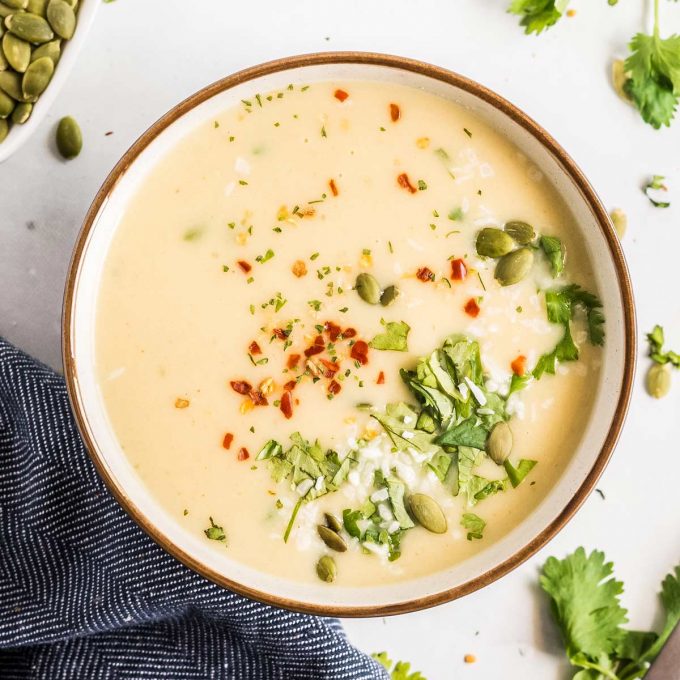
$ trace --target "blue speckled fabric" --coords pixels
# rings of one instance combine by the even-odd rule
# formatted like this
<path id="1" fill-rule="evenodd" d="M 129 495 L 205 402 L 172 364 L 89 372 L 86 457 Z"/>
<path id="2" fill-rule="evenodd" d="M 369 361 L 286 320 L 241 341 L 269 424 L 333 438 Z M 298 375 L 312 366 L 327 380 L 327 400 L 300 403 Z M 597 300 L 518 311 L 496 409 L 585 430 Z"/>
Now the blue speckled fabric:
<path id="1" fill-rule="evenodd" d="M 374 662 L 348 643 L 339 621 L 295 614 L 257 603 L 220 588 L 191 571 L 162 550 L 125 514 L 104 486 L 85 451 L 74 423 L 62 378 L 0 339 L 0 679 L 5 680 L 30 678 L 79 680 L 184 678 L 293 679 L 386 679 L 386 673 Z"/>

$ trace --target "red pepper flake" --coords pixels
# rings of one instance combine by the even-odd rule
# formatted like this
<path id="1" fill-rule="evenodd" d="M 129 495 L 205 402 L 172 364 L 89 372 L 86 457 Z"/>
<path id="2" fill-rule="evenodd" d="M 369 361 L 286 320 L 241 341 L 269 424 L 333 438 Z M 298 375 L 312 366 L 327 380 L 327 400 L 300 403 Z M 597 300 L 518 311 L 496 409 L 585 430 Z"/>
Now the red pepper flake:
<path id="1" fill-rule="evenodd" d="M 249 273 L 252 269 L 252 267 L 248 262 L 243 260 L 239 260 L 237 263 L 244 273 Z"/>
<path id="2" fill-rule="evenodd" d="M 330 179 L 328 183 L 330 189 L 333 196 L 336 197 L 339 195 L 339 192 L 336 184 L 334 180 L 335 179 Z"/>
<path id="3" fill-rule="evenodd" d="M 427 282 L 434 281 L 435 277 L 433 272 L 427 267 L 422 267 L 417 270 L 416 276 L 419 280 L 423 282 Z"/>
<path id="4" fill-rule="evenodd" d="M 234 437 L 232 433 L 226 433 L 224 436 L 222 444 L 223 448 L 228 450 L 230 447 L 233 441 Z"/>
<path id="5" fill-rule="evenodd" d="M 399 185 L 401 187 L 408 190 L 411 193 L 416 193 L 417 189 L 411 183 L 408 177 L 407 173 L 401 173 L 397 178 L 397 182 Z"/>
<path id="6" fill-rule="evenodd" d="M 341 102 L 344 102 L 349 96 L 349 94 L 345 91 L 341 89 L 336 89 L 333 96 Z"/>
<path id="7" fill-rule="evenodd" d="M 249 346 L 249 352 L 253 355 L 258 355 L 262 353 L 262 351 L 259 345 L 256 341 L 253 341 Z"/>
<path id="8" fill-rule="evenodd" d="M 324 324 L 324 329 L 328 334 L 331 341 L 334 342 L 339 338 L 342 332 L 341 327 L 330 321 L 326 321 Z"/>
<path id="9" fill-rule="evenodd" d="M 390 117 L 393 122 L 397 122 L 400 118 L 401 113 L 400 112 L 400 107 L 394 103 L 390 103 L 389 107 L 390 109 Z"/>
<path id="10" fill-rule="evenodd" d="M 276 329 L 273 329 L 273 333 L 276 338 L 282 340 L 286 340 L 290 334 L 290 330 L 278 328 L 274 328 Z"/>
<path id="11" fill-rule="evenodd" d="M 293 414 L 292 399 L 290 391 L 284 391 L 281 400 L 280 405 L 280 409 L 286 419 L 290 419 Z"/>
<path id="12" fill-rule="evenodd" d="M 293 391 L 297 385 L 297 381 L 296 380 L 293 380 L 286 382 L 282 388 L 286 391 Z"/>
<path id="13" fill-rule="evenodd" d="M 514 374 L 518 376 L 524 376 L 526 372 L 526 364 L 527 360 L 526 356 L 522 355 L 518 355 L 511 363 L 511 368 Z"/>
<path id="14" fill-rule="evenodd" d="M 252 400 L 255 406 L 264 406 L 268 405 L 268 401 L 265 395 L 259 390 L 252 390 L 249 394 L 250 399 Z"/>
<path id="15" fill-rule="evenodd" d="M 353 328 L 349 328 L 345 329 L 342 333 L 343 340 L 344 339 L 349 339 L 353 338 L 357 335 L 357 331 Z"/>
<path id="16" fill-rule="evenodd" d="M 380 371 L 377 378 L 376 383 L 376 384 L 381 385 L 385 383 L 385 375 L 383 371 Z"/>
<path id="17" fill-rule="evenodd" d="M 252 387 L 249 382 L 243 381 L 230 381 L 230 385 L 235 392 L 242 395 L 248 395 L 252 391 Z"/>
<path id="18" fill-rule="evenodd" d="M 321 335 L 316 336 L 316 337 L 313 345 L 304 351 L 304 355 L 309 358 L 310 357 L 323 352 L 325 348 L 324 340 Z"/>
<path id="19" fill-rule="evenodd" d="M 336 363 L 323 358 L 318 359 L 325 368 L 323 372 L 325 378 L 333 378 L 336 373 L 340 370 L 340 366 Z"/>
<path id="20" fill-rule="evenodd" d="M 459 258 L 451 261 L 451 276 L 452 280 L 462 281 L 466 278 L 467 274 L 467 268 L 465 263 L 463 259 Z"/>
<path id="21" fill-rule="evenodd" d="M 359 340 L 352 346 L 350 354 L 351 358 L 359 362 L 360 364 L 365 365 L 368 361 L 368 345 L 364 340 Z"/>
<path id="22" fill-rule="evenodd" d="M 241 447 L 238 452 L 237 457 L 238 461 L 243 461 L 249 459 L 250 455 L 246 447 Z"/>
<path id="23" fill-rule="evenodd" d="M 474 298 L 470 298 L 467 302 L 464 307 L 464 311 L 470 316 L 474 318 L 478 316 L 480 312 L 480 308 L 477 302 Z"/>
<path id="24" fill-rule="evenodd" d="M 336 395 L 341 391 L 342 387 L 337 381 L 333 380 L 329 383 L 329 384 L 327 389 L 329 394 Z"/>
<path id="25" fill-rule="evenodd" d="M 298 364 L 300 360 L 301 356 L 300 354 L 292 354 L 288 356 L 287 364 L 287 368 L 290 369 L 294 369 Z"/>

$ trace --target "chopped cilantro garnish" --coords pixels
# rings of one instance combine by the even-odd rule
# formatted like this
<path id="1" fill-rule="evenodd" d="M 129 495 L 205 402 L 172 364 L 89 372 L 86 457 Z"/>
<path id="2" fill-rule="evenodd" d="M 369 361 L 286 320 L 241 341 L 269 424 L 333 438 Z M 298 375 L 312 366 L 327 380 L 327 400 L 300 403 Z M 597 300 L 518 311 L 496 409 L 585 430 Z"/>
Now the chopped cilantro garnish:
<path id="1" fill-rule="evenodd" d="M 212 516 L 209 519 L 211 526 L 203 531 L 208 539 L 219 541 L 226 541 L 226 535 L 222 527 L 214 523 Z"/>
<path id="2" fill-rule="evenodd" d="M 403 321 L 395 322 L 387 322 L 380 320 L 386 331 L 378 334 L 370 341 L 369 346 L 377 350 L 408 351 L 407 337 L 411 327 Z"/>
<path id="3" fill-rule="evenodd" d="M 656 364 L 665 364 L 669 363 L 676 368 L 680 368 L 680 354 L 670 350 L 666 352 L 663 351 L 664 337 L 664 333 L 663 329 L 660 325 L 656 325 L 651 332 L 646 335 L 649 343 L 649 356 Z"/>
<path id="4" fill-rule="evenodd" d="M 461 519 L 461 524 L 467 531 L 467 540 L 471 541 L 474 539 L 482 539 L 484 530 L 486 526 L 486 521 L 473 513 L 464 513 Z"/>
<path id="5" fill-rule="evenodd" d="M 667 187 L 663 182 L 665 178 L 660 175 L 654 175 L 647 183 L 644 188 L 644 192 L 650 202 L 654 207 L 661 208 L 666 208 L 670 207 L 670 202 L 659 200 L 658 192 L 667 192 Z"/>

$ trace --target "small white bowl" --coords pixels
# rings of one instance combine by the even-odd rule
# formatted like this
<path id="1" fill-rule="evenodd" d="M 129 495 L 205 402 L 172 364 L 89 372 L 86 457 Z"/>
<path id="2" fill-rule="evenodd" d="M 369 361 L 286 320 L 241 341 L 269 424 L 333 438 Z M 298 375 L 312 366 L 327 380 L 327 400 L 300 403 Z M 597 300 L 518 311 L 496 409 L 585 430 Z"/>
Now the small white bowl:
<path id="1" fill-rule="evenodd" d="M 635 367 L 636 340 L 635 319 L 631 285 L 620 245 L 606 211 L 585 177 L 564 150 L 539 126 L 505 99 L 476 83 L 444 69 L 399 57 L 361 53 L 326 53 L 281 59 L 238 73 L 207 87 L 178 105 L 146 131 L 117 164 L 94 199 L 77 242 L 67 280 L 64 304 L 63 341 L 65 376 L 77 423 L 96 467 L 125 510 L 167 551 L 214 582 L 248 596 L 282 607 L 324 615 L 369 616 L 403 613 L 451 600 L 485 586 L 515 568 L 549 541 L 568 521 L 591 492 L 608 461 L 622 427 L 630 397 Z M 561 478 L 534 512 L 500 540 L 465 561 L 428 576 L 394 584 L 351 588 L 296 582 L 260 572 L 232 559 L 227 551 L 214 551 L 170 516 L 149 493 L 125 455 L 109 421 L 95 372 L 95 319 L 98 292 L 109 246 L 128 204 L 151 169 L 181 139 L 195 127 L 254 93 L 284 88 L 288 83 L 308 84 L 317 80 L 374 80 L 420 88 L 464 106 L 513 142 L 536 165 L 571 209 L 574 225 L 597 267 L 594 271 L 607 322 L 607 338 L 589 420 Z"/>
<path id="2" fill-rule="evenodd" d="M 31 116 L 25 124 L 11 124 L 8 135 L 0 145 L 0 163 L 6 160 L 27 141 L 41 123 L 69 75 L 90 29 L 98 8 L 102 0 L 81 0 L 77 14 L 78 19 L 75 33 L 71 39 L 62 42 L 62 52 L 51 81 L 46 89 L 34 105 Z"/>

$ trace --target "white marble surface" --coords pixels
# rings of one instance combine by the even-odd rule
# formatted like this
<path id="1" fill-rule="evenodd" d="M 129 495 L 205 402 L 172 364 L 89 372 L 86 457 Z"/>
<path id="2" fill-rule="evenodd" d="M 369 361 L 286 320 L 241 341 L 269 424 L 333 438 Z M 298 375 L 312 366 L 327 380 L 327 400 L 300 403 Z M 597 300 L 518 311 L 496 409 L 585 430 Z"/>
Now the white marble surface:
<path id="1" fill-rule="evenodd" d="M 195 3 L 177 0 L 118 0 L 102 7 L 78 63 L 47 118 L 27 145 L 0 168 L 0 334 L 56 368 L 60 365 L 60 321 L 62 289 L 72 246 L 87 207 L 101 181 L 130 143 L 166 109 L 202 86 L 240 68 L 284 55 L 333 49 L 355 49 L 396 53 L 429 61 L 463 73 L 498 91 L 536 118 L 564 145 L 585 171 L 608 207 L 623 207 L 631 220 L 624 246 L 633 276 L 641 333 L 662 322 L 676 350 L 680 345 L 680 302 L 678 298 L 678 257 L 680 242 L 680 119 L 671 130 L 654 131 L 618 99 L 608 84 L 609 61 L 648 18 L 643 0 L 630 0 L 611 9 L 604 0 L 572 0 L 578 14 L 539 38 L 524 36 L 505 8 L 508 0 L 420 0 L 347 0 L 340 4 L 322 0 L 266 1 L 243 3 L 211 0 Z M 625 603 L 635 626 L 651 626 L 656 610 L 655 593 L 662 576 L 680 560 L 680 497 L 676 481 L 680 476 L 680 373 L 671 396 L 655 403 L 642 390 L 645 350 L 643 346 L 632 409 L 621 443 L 599 485 L 607 500 L 595 494 L 565 530 L 535 558 L 499 582 L 460 601 L 423 612 L 386 619 L 347 621 L 350 638 L 367 651 L 387 649 L 393 656 L 409 660 L 430 680 L 454 678 L 555 680 L 568 677 L 557 635 L 548 621 L 546 602 L 537 589 L 537 569 L 549 554 L 561 555 L 581 545 L 605 550 L 626 583 Z M 65 114 L 75 115 L 82 125 L 86 145 L 79 159 L 66 164 L 56 157 L 51 144 L 56 121 Z M 653 173 L 667 175 L 672 207 L 655 211 L 640 191 L 640 182 Z M 663 3 L 663 31 L 680 30 L 680 6 Z M 465 653 L 476 654 L 477 664 L 464 665 Z"/>

